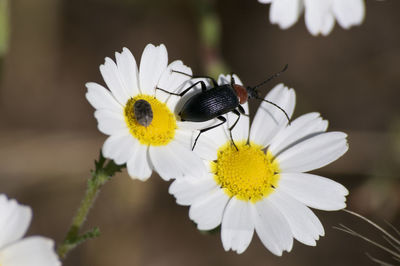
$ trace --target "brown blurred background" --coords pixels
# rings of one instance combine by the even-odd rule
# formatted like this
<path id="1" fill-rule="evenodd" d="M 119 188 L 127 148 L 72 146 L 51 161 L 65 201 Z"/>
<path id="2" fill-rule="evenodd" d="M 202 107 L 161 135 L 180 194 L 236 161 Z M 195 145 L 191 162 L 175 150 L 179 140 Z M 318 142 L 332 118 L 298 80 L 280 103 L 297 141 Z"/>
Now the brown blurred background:
<path id="1" fill-rule="evenodd" d="M 7 4 L 9 28 L 0 24 L 1 36 L 6 36 L 4 29 L 9 31 L 7 48 L 0 44 L 0 192 L 34 208 L 34 218 L 29 233 L 48 236 L 59 242 L 63 239 L 73 214 L 82 197 L 90 170 L 101 146 L 106 137 L 97 130 L 92 108 L 85 99 L 85 81 L 103 82 L 98 68 L 106 56 L 114 57 L 114 52 L 128 46 L 138 60 L 146 43 L 166 44 L 170 60 L 181 59 L 193 69 L 194 73 L 203 74 L 207 70 L 204 49 L 199 32 L 200 17 L 194 8 L 193 1 L 177 0 L 120 0 L 116 1 L 98 0 L 0 0 Z M 296 89 L 297 97 L 295 116 L 318 110 L 330 123 L 330 130 L 340 130 L 349 133 L 350 151 L 338 161 L 329 166 L 315 172 L 340 182 L 349 188 L 348 207 L 382 224 L 386 220 L 399 228 L 400 115 L 399 103 L 400 75 L 400 0 L 381 1 L 367 0 L 367 16 L 362 26 L 346 31 L 336 25 L 329 37 L 313 37 L 306 31 L 303 16 L 293 28 L 283 31 L 268 22 L 268 5 L 261 5 L 255 0 L 215 0 L 215 13 L 220 19 L 222 31 L 220 53 L 230 71 L 237 73 L 245 84 L 255 85 L 288 62 L 289 68 L 279 80 Z M 64 265 L 108 265 L 375 265 L 364 255 L 365 251 L 381 259 L 390 260 L 388 255 L 355 238 L 331 228 L 341 223 L 380 241 L 382 236 L 372 231 L 370 226 L 342 212 L 317 212 L 326 230 L 326 236 L 318 241 L 317 247 L 309 247 L 296 242 L 292 252 L 276 257 L 266 250 L 256 236 L 246 252 L 241 255 L 223 250 L 219 234 L 213 235 L 199 233 L 188 217 L 188 208 L 176 205 L 173 197 L 167 193 L 168 184 L 155 175 L 148 182 L 132 181 L 124 171 L 105 186 L 89 216 L 86 227 L 99 226 L 103 235 L 99 238 L 89 241 L 70 253 Z M 253 115 L 258 102 L 250 102 Z M 4 23 L 7 13 L 2 12 L 0 20 Z"/>

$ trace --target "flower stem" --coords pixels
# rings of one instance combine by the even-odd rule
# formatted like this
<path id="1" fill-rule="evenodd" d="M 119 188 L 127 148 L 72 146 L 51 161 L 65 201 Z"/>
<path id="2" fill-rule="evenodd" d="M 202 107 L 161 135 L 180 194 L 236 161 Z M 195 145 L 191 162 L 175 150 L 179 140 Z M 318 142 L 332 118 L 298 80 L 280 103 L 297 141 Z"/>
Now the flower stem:
<path id="1" fill-rule="evenodd" d="M 100 235 L 100 230 L 96 227 L 80 235 L 79 233 L 86 219 L 91 207 L 92 207 L 101 188 L 115 173 L 121 171 L 126 165 L 117 165 L 110 159 L 106 164 L 106 160 L 100 152 L 99 160 L 95 162 L 95 170 L 91 172 L 92 177 L 88 180 L 87 187 L 84 197 L 73 219 L 70 227 L 63 242 L 59 246 L 57 250 L 60 259 L 65 259 L 67 253 L 86 240 L 94 238 Z"/>
<path id="2" fill-rule="evenodd" d="M 220 49 L 221 43 L 221 33 L 222 29 L 220 19 L 215 9 L 215 0 L 193 0 L 192 3 L 198 17 L 199 28 L 199 32 L 204 63 L 205 69 L 205 73 L 210 76 L 214 77 L 218 77 L 220 73 L 227 73 L 228 68 L 222 57 Z"/>

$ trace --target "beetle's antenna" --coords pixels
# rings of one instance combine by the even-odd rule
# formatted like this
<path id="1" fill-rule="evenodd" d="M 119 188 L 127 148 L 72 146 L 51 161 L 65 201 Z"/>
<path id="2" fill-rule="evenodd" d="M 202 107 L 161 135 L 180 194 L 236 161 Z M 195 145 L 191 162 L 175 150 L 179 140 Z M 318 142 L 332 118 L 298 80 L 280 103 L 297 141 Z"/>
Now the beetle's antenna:
<path id="1" fill-rule="evenodd" d="M 288 64 L 286 64 L 282 70 L 274 74 L 268 78 L 264 81 L 257 85 L 251 88 L 254 90 L 259 87 L 263 85 L 268 82 L 277 77 L 281 74 L 287 70 L 288 66 Z"/>
<path id="2" fill-rule="evenodd" d="M 171 72 L 178 73 L 189 77 L 193 77 L 193 76 L 184 72 L 179 71 L 175 70 L 171 70 Z"/>
<path id="3" fill-rule="evenodd" d="M 268 103 L 276 107 L 284 113 L 288 121 L 288 122 L 290 126 L 291 121 L 290 123 L 290 119 L 287 113 L 283 108 L 276 104 L 270 101 L 269 101 L 258 97 L 254 98 Z"/>

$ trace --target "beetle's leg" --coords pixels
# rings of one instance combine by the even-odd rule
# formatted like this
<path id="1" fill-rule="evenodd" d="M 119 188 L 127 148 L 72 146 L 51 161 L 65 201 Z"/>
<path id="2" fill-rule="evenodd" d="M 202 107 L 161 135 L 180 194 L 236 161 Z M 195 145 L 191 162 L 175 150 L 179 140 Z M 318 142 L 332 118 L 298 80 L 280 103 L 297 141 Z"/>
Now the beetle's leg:
<path id="1" fill-rule="evenodd" d="M 232 71 L 230 74 L 231 78 L 230 83 L 232 86 L 235 84 L 234 76 L 233 78 L 234 73 Z"/>
<path id="2" fill-rule="evenodd" d="M 208 79 L 212 81 L 214 87 L 218 87 L 219 86 L 217 82 L 213 77 L 207 76 L 192 76 L 192 78 L 204 78 Z"/>
<path id="3" fill-rule="evenodd" d="M 246 115 L 244 108 L 240 105 L 238 105 L 238 109 L 241 114 Z"/>
<path id="4" fill-rule="evenodd" d="M 196 85 L 200 83 L 201 85 L 201 90 L 204 91 L 206 90 L 206 83 L 205 85 L 204 81 L 200 81 L 196 82 L 186 89 L 180 93 L 179 94 L 177 93 L 170 92 L 161 88 L 159 88 L 157 87 L 156 89 L 160 90 L 169 94 L 182 97 L 183 96 L 191 89 L 195 87 Z"/>
<path id="5" fill-rule="evenodd" d="M 203 78 L 210 79 L 212 82 L 214 86 L 215 87 L 219 86 L 217 82 L 213 77 L 207 76 L 202 76 L 190 75 L 186 73 L 174 70 L 171 71 L 177 73 L 182 74 L 188 76 L 192 78 Z"/>
<path id="6" fill-rule="evenodd" d="M 194 142 L 194 144 L 192 148 L 193 151 L 199 138 L 201 134 L 207 131 L 219 126 L 223 124 L 227 121 L 225 117 L 221 116 L 219 116 L 216 118 L 223 122 L 216 125 L 214 125 L 210 127 L 203 129 L 201 129 Z"/>
<path id="7" fill-rule="evenodd" d="M 232 143 L 238 152 L 238 149 L 233 139 L 232 132 L 233 128 L 235 127 L 238 122 L 240 118 L 240 112 L 235 109 L 232 112 L 237 115 L 237 118 L 233 125 L 230 127 L 229 128 L 229 132 Z"/>
<path id="8" fill-rule="evenodd" d="M 247 117 L 249 117 L 249 114 L 246 114 L 244 108 L 240 105 L 238 105 L 238 109 L 242 116 L 243 115 Z"/>

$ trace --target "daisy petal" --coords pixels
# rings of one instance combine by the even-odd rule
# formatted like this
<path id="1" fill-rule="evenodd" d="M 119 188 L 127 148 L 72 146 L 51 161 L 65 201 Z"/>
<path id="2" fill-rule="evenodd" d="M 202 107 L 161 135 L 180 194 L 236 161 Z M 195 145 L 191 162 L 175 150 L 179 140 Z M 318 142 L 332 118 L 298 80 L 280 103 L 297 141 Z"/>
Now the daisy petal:
<path id="1" fill-rule="evenodd" d="M 281 256 L 283 251 L 290 251 L 292 247 L 293 243 L 293 236 L 291 232 L 290 227 L 286 219 L 281 213 L 267 197 L 263 200 L 258 202 L 254 205 L 253 215 L 255 222 L 255 228 L 258 235 L 264 246 L 277 256 Z"/>
<path id="2" fill-rule="evenodd" d="M 0 264 L 5 266 L 7 265 L 30 266 L 57 266 L 62 265 L 58 258 L 54 250 L 54 241 L 44 237 L 32 236 L 34 237 L 29 237 L 12 244 L 1 250 Z"/>
<path id="3" fill-rule="evenodd" d="M 130 50 L 124 47 L 122 52 L 121 54 L 117 53 L 116 52 L 116 57 L 117 65 L 118 69 L 121 74 L 121 77 L 126 89 L 126 92 L 129 97 L 132 97 L 138 94 L 139 94 L 138 71 L 136 61 Z"/>
<path id="4" fill-rule="evenodd" d="M 199 198 L 204 196 L 204 195 L 209 193 L 213 190 L 217 188 L 217 186 L 211 174 L 210 174 L 203 178 L 195 178 L 189 177 L 181 178 L 176 180 L 170 185 L 169 189 L 169 193 L 175 196 L 177 204 L 182 205 L 186 205 L 184 206 L 190 205 Z"/>
<path id="5" fill-rule="evenodd" d="M 231 84 L 231 75 L 226 75 L 220 74 L 218 78 L 217 82 L 219 85 L 230 84 Z M 243 84 L 239 77 L 235 74 L 233 74 L 234 82 L 234 84 L 242 85 L 243 87 Z"/>
<path id="6" fill-rule="evenodd" d="M 186 82 L 192 76 L 192 72 L 191 68 L 183 64 L 183 62 L 179 60 L 171 62 L 162 74 L 157 86 L 162 89 L 170 92 L 174 93 L 183 86 Z M 156 90 L 157 99 L 161 101 L 166 102 L 171 95 L 167 93 L 160 90 Z M 175 110 L 175 106 L 167 105 L 171 110 Z M 187 75 L 175 72 L 173 71 L 177 71 L 188 74 Z"/>
<path id="7" fill-rule="evenodd" d="M 279 162 L 279 166 L 282 172 L 305 172 L 320 168 L 336 160 L 344 154 L 348 149 L 346 138 L 348 136 L 342 132 L 329 132 L 327 133 L 323 133 L 302 141 L 279 154 L 277 158 Z"/>
<path id="8" fill-rule="evenodd" d="M 142 94 L 153 95 L 155 94 L 155 89 L 160 78 L 163 73 L 167 67 L 168 61 L 168 56 L 167 51 L 164 45 L 162 44 L 156 47 L 152 44 L 148 44 L 145 48 L 142 55 L 139 69 L 139 73 L 140 89 Z"/>
<path id="9" fill-rule="evenodd" d="M 211 191 L 205 195 L 201 198 L 197 199 L 191 206 L 189 211 L 189 215 L 190 219 L 196 223 L 199 230 L 211 230 L 215 228 L 221 224 L 223 213 L 229 199 L 228 195 L 224 193 L 222 189 L 217 188 L 217 189 Z"/>
<path id="10" fill-rule="evenodd" d="M 304 173 L 282 173 L 280 176 L 279 187 L 285 192 L 304 204 L 310 207 L 329 211 L 342 209 L 346 207 L 346 195 L 348 195 L 348 190 L 342 185 L 330 179 L 315 175 Z"/>
<path id="11" fill-rule="evenodd" d="M 155 169 L 164 180 L 168 180 L 176 178 L 180 178 L 186 175 L 194 177 L 203 177 L 206 173 L 206 169 L 201 159 L 193 152 L 187 147 L 185 147 L 176 141 L 172 141 L 166 146 L 151 146 L 149 150 L 149 154 L 151 159 L 152 164 Z"/>
<path id="12" fill-rule="evenodd" d="M 365 5 L 364 0 L 335 0 L 333 3 L 333 12 L 338 22 L 343 28 L 348 29 L 354 25 L 360 25 L 364 19 L 365 15 Z"/>
<path id="13" fill-rule="evenodd" d="M 303 5 L 302 1 L 298 0 L 281 0 L 277 1 L 273 1 L 270 8 L 270 22 L 273 24 L 278 24 L 281 29 L 286 29 L 290 27 L 296 23 L 303 9 Z"/>
<path id="14" fill-rule="evenodd" d="M 307 207 L 279 189 L 279 186 L 276 192 L 269 196 L 270 201 L 274 203 L 277 206 L 288 222 L 292 232 L 295 239 L 307 245 L 314 246 L 316 245 L 316 241 L 319 237 L 324 235 L 324 231 L 323 227 L 321 223 L 314 213 Z"/>
<path id="15" fill-rule="evenodd" d="M 254 226 L 253 222 L 251 218 L 251 207 L 248 205 L 253 204 L 245 201 L 239 200 L 234 197 L 229 202 L 224 212 L 223 217 L 221 229 L 221 237 L 225 252 L 231 249 L 239 254 L 244 252 L 247 248 L 250 243 L 254 233 Z"/>
<path id="16" fill-rule="evenodd" d="M 293 121 L 290 125 L 281 131 L 273 140 L 268 148 L 269 151 L 276 156 L 281 152 L 289 147 L 294 145 L 298 142 L 306 138 L 310 138 L 316 134 L 326 131 L 328 126 L 328 122 L 320 117 L 318 113 L 309 113 L 299 117 Z"/>
<path id="17" fill-rule="evenodd" d="M 0 227 L 2 231 L 0 235 L 0 247 L 4 247 L 4 246 L 13 242 L 21 238 L 26 232 L 28 228 L 31 221 L 32 216 L 32 212 L 30 207 L 18 204 L 15 199 L 7 199 L 6 195 L 0 193 L 0 213 L 2 214 L 0 217 Z"/>
<path id="18" fill-rule="evenodd" d="M 211 130 L 207 131 L 202 134 L 198 140 L 199 141 L 208 141 L 206 140 L 211 139 L 217 144 L 214 147 L 216 150 L 221 146 L 227 143 L 230 139 L 226 123 L 223 125 L 215 128 Z M 219 119 L 212 124 L 208 125 L 207 124 L 207 127 L 220 123 Z M 196 132 L 195 135 L 196 137 L 198 132 Z M 203 136 L 205 138 L 202 140 Z M 201 128 L 206 128 L 206 126 L 204 127 Z"/>
<path id="19" fill-rule="evenodd" d="M 89 91 L 85 94 L 86 98 L 92 106 L 96 109 L 106 109 L 110 111 L 112 111 L 116 113 L 121 114 L 123 113 L 123 108 L 112 95 L 109 91 L 102 86 L 96 83 L 90 82 L 85 84 L 88 90 Z"/>
<path id="20" fill-rule="evenodd" d="M 263 101 L 258 109 L 253 121 L 250 131 L 250 140 L 260 145 L 267 146 L 278 132 L 287 125 L 288 121 L 284 113 L 280 109 L 275 106 L 271 104 Z M 286 111 L 289 117 L 291 117 L 293 113 L 295 104 L 295 93 L 293 89 L 289 89 L 282 84 L 278 84 L 268 93 L 265 99 L 274 103 L 279 106 Z"/>
<path id="21" fill-rule="evenodd" d="M 105 109 L 103 109 L 95 111 L 94 115 L 96 118 L 98 122 L 98 129 L 103 133 L 109 135 L 125 133 L 129 132 L 125 120 L 124 122 L 124 117 L 119 114 L 110 111 Z"/>
<path id="22" fill-rule="evenodd" d="M 134 152 L 132 156 L 128 161 L 127 164 L 127 171 L 131 178 L 136 178 L 142 181 L 146 181 L 151 175 L 152 171 L 150 165 L 148 157 L 148 146 L 147 146 L 140 144 L 135 148 L 134 149 L 133 148 Z"/>
<path id="23" fill-rule="evenodd" d="M 115 163 L 120 165 L 125 163 L 131 158 L 134 153 L 137 146 L 140 145 L 137 139 L 136 139 L 129 134 L 123 135 L 113 135 L 109 137 L 105 142 L 103 146 L 102 150 L 104 157 L 112 159 L 116 162 Z"/>
<path id="24" fill-rule="evenodd" d="M 241 114 L 240 117 L 239 117 L 235 114 L 231 112 L 230 111 L 227 115 L 227 126 L 229 127 L 233 126 L 233 125 L 238 118 L 239 118 L 239 119 L 236 125 L 232 130 L 232 136 L 235 141 L 246 141 L 248 140 L 249 132 L 249 123 L 250 125 L 249 118 L 249 112 L 248 103 L 244 103 L 246 104 L 240 105 L 242 106 L 244 110 L 246 115 Z"/>
<path id="25" fill-rule="evenodd" d="M 317 35 L 321 33 L 327 35 L 332 29 L 334 25 L 334 19 L 331 8 L 332 8 L 332 1 L 310 0 L 304 0 L 305 8 L 305 19 L 307 27 L 309 31 L 312 35 Z"/>
<path id="26" fill-rule="evenodd" d="M 129 96 L 128 91 L 116 65 L 113 60 L 107 57 L 104 64 L 100 66 L 100 71 L 102 75 L 104 80 L 111 91 L 113 95 L 120 104 L 124 106 L 130 97 Z"/>

